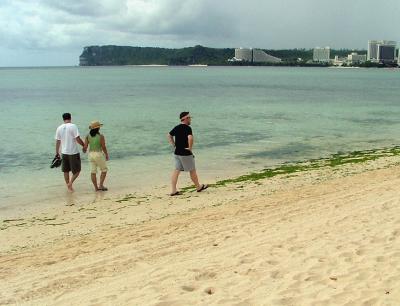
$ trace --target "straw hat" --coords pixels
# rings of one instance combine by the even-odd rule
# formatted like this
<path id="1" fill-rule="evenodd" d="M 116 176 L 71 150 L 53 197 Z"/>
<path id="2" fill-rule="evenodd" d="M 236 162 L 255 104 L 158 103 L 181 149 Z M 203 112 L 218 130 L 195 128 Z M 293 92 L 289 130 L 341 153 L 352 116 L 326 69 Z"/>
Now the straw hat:
<path id="1" fill-rule="evenodd" d="M 98 121 L 92 121 L 89 127 L 90 130 L 94 129 L 99 128 L 104 125 Z"/>

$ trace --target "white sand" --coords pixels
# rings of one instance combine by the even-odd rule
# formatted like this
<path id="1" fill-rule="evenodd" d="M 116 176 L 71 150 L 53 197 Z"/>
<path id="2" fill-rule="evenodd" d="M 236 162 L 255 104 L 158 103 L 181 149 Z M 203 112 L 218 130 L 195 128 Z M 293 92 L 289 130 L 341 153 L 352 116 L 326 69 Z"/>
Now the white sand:
<path id="1" fill-rule="evenodd" d="M 63 211 L 48 211 L 30 218 L 0 222 L 0 305 L 400 305 L 400 157 L 390 157 L 367 163 L 310 171 L 288 176 L 283 175 L 253 183 L 233 184 L 226 187 L 212 188 L 200 194 L 190 193 L 179 198 L 170 198 L 164 195 L 167 190 L 151 195 L 137 195 L 119 203 L 113 199 L 90 203 L 76 203 L 72 206 L 65 206 Z"/>

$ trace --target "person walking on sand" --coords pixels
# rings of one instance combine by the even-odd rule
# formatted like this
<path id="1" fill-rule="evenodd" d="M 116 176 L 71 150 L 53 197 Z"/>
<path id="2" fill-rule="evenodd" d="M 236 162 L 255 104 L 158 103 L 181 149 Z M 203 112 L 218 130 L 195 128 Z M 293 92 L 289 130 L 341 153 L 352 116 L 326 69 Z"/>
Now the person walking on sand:
<path id="1" fill-rule="evenodd" d="M 85 143 L 83 151 L 86 152 L 89 147 L 89 154 L 88 156 L 91 167 L 91 179 L 93 184 L 96 191 L 107 191 L 108 189 L 104 186 L 104 182 L 107 174 L 108 169 L 106 163 L 109 159 L 109 157 L 105 142 L 105 136 L 99 133 L 100 128 L 103 124 L 98 121 L 92 121 L 89 127 L 90 131 L 85 139 Z M 99 168 L 101 173 L 100 176 L 100 185 L 97 184 L 97 168 Z"/>
<path id="2" fill-rule="evenodd" d="M 200 184 L 195 167 L 195 163 L 194 156 L 192 152 L 194 141 L 192 130 L 190 126 L 192 117 L 190 116 L 189 112 L 182 112 L 179 117 L 181 122 L 182 123 L 176 126 L 168 133 L 167 137 L 170 144 L 174 147 L 175 169 L 172 174 L 171 180 L 172 186 L 172 191 L 170 195 L 174 196 L 182 194 L 177 190 L 177 183 L 179 175 L 181 171 L 189 171 L 191 179 L 199 193 L 209 187 L 205 184 Z"/>
<path id="3" fill-rule="evenodd" d="M 77 144 L 78 142 L 83 148 L 84 144 L 79 133 L 77 126 L 71 122 L 71 113 L 64 113 L 62 116 L 64 123 L 57 128 L 55 137 L 56 141 L 56 156 L 60 157 L 60 146 L 61 148 L 61 153 L 62 165 L 61 169 L 64 174 L 64 178 L 67 185 L 68 190 L 72 192 L 73 190 L 73 183 L 79 175 L 81 170 L 81 161 L 79 152 Z M 69 172 L 73 172 L 71 178 Z"/>

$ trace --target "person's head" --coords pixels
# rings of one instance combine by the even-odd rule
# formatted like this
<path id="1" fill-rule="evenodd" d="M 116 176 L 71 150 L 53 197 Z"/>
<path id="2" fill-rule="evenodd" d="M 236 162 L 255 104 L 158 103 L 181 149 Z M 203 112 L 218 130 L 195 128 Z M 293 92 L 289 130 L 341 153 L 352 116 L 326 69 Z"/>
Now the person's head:
<path id="1" fill-rule="evenodd" d="M 189 112 L 181 112 L 179 117 L 182 124 L 190 125 L 191 123 L 191 117 Z"/>
<path id="2" fill-rule="evenodd" d="M 91 136 L 92 137 L 97 136 L 95 135 L 99 134 L 99 132 L 100 128 L 96 128 L 94 129 L 90 129 L 90 132 L 89 132 Z"/>
<path id="3" fill-rule="evenodd" d="M 90 131 L 90 135 L 93 137 L 97 134 L 99 133 L 100 127 L 104 124 L 102 124 L 98 121 L 92 121 L 89 127 Z"/>
<path id="4" fill-rule="evenodd" d="M 70 122 L 71 120 L 71 114 L 69 113 L 64 113 L 62 116 L 64 122 Z"/>

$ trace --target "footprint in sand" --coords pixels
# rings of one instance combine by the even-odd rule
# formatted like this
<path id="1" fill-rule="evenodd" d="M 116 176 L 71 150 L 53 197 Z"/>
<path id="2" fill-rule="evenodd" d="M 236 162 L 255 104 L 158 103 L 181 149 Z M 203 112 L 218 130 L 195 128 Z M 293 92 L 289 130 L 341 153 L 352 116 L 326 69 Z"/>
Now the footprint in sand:
<path id="1" fill-rule="evenodd" d="M 376 237 L 372 238 L 372 240 L 371 238 L 370 243 L 377 243 L 379 244 L 383 242 L 386 242 L 386 238 Z"/>
<path id="2" fill-rule="evenodd" d="M 206 280 L 215 278 L 217 274 L 214 272 L 203 272 L 195 276 L 195 280 L 198 281 L 202 280 Z"/>
<path id="3" fill-rule="evenodd" d="M 347 262 L 353 262 L 353 258 L 354 254 L 350 252 L 345 252 L 339 255 L 340 258 L 344 257 L 344 261 Z"/>
<path id="4" fill-rule="evenodd" d="M 359 256 L 363 256 L 366 252 L 364 249 L 360 249 L 356 251 L 356 254 Z"/>
<path id="5" fill-rule="evenodd" d="M 183 290 L 188 292 L 192 292 L 198 289 L 197 288 L 197 287 L 193 285 L 185 285 L 181 287 L 182 289 Z"/>
<path id="6" fill-rule="evenodd" d="M 270 265 L 277 265 L 280 263 L 278 261 L 274 260 L 269 260 L 266 262 Z"/>
<path id="7" fill-rule="evenodd" d="M 181 306 L 186 305 L 184 306 L 188 305 L 187 301 L 171 300 L 170 301 L 166 301 L 160 302 L 154 305 L 155 306 Z"/>
<path id="8" fill-rule="evenodd" d="M 282 279 L 284 277 L 284 273 L 281 271 L 278 270 L 270 272 L 270 277 L 273 279 Z"/>
<path id="9" fill-rule="evenodd" d="M 399 235 L 400 231 L 398 230 L 394 230 L 391 234 L 391 236 L 388 240 L 392 242 L 393 241 L 397 239 Z"/>

